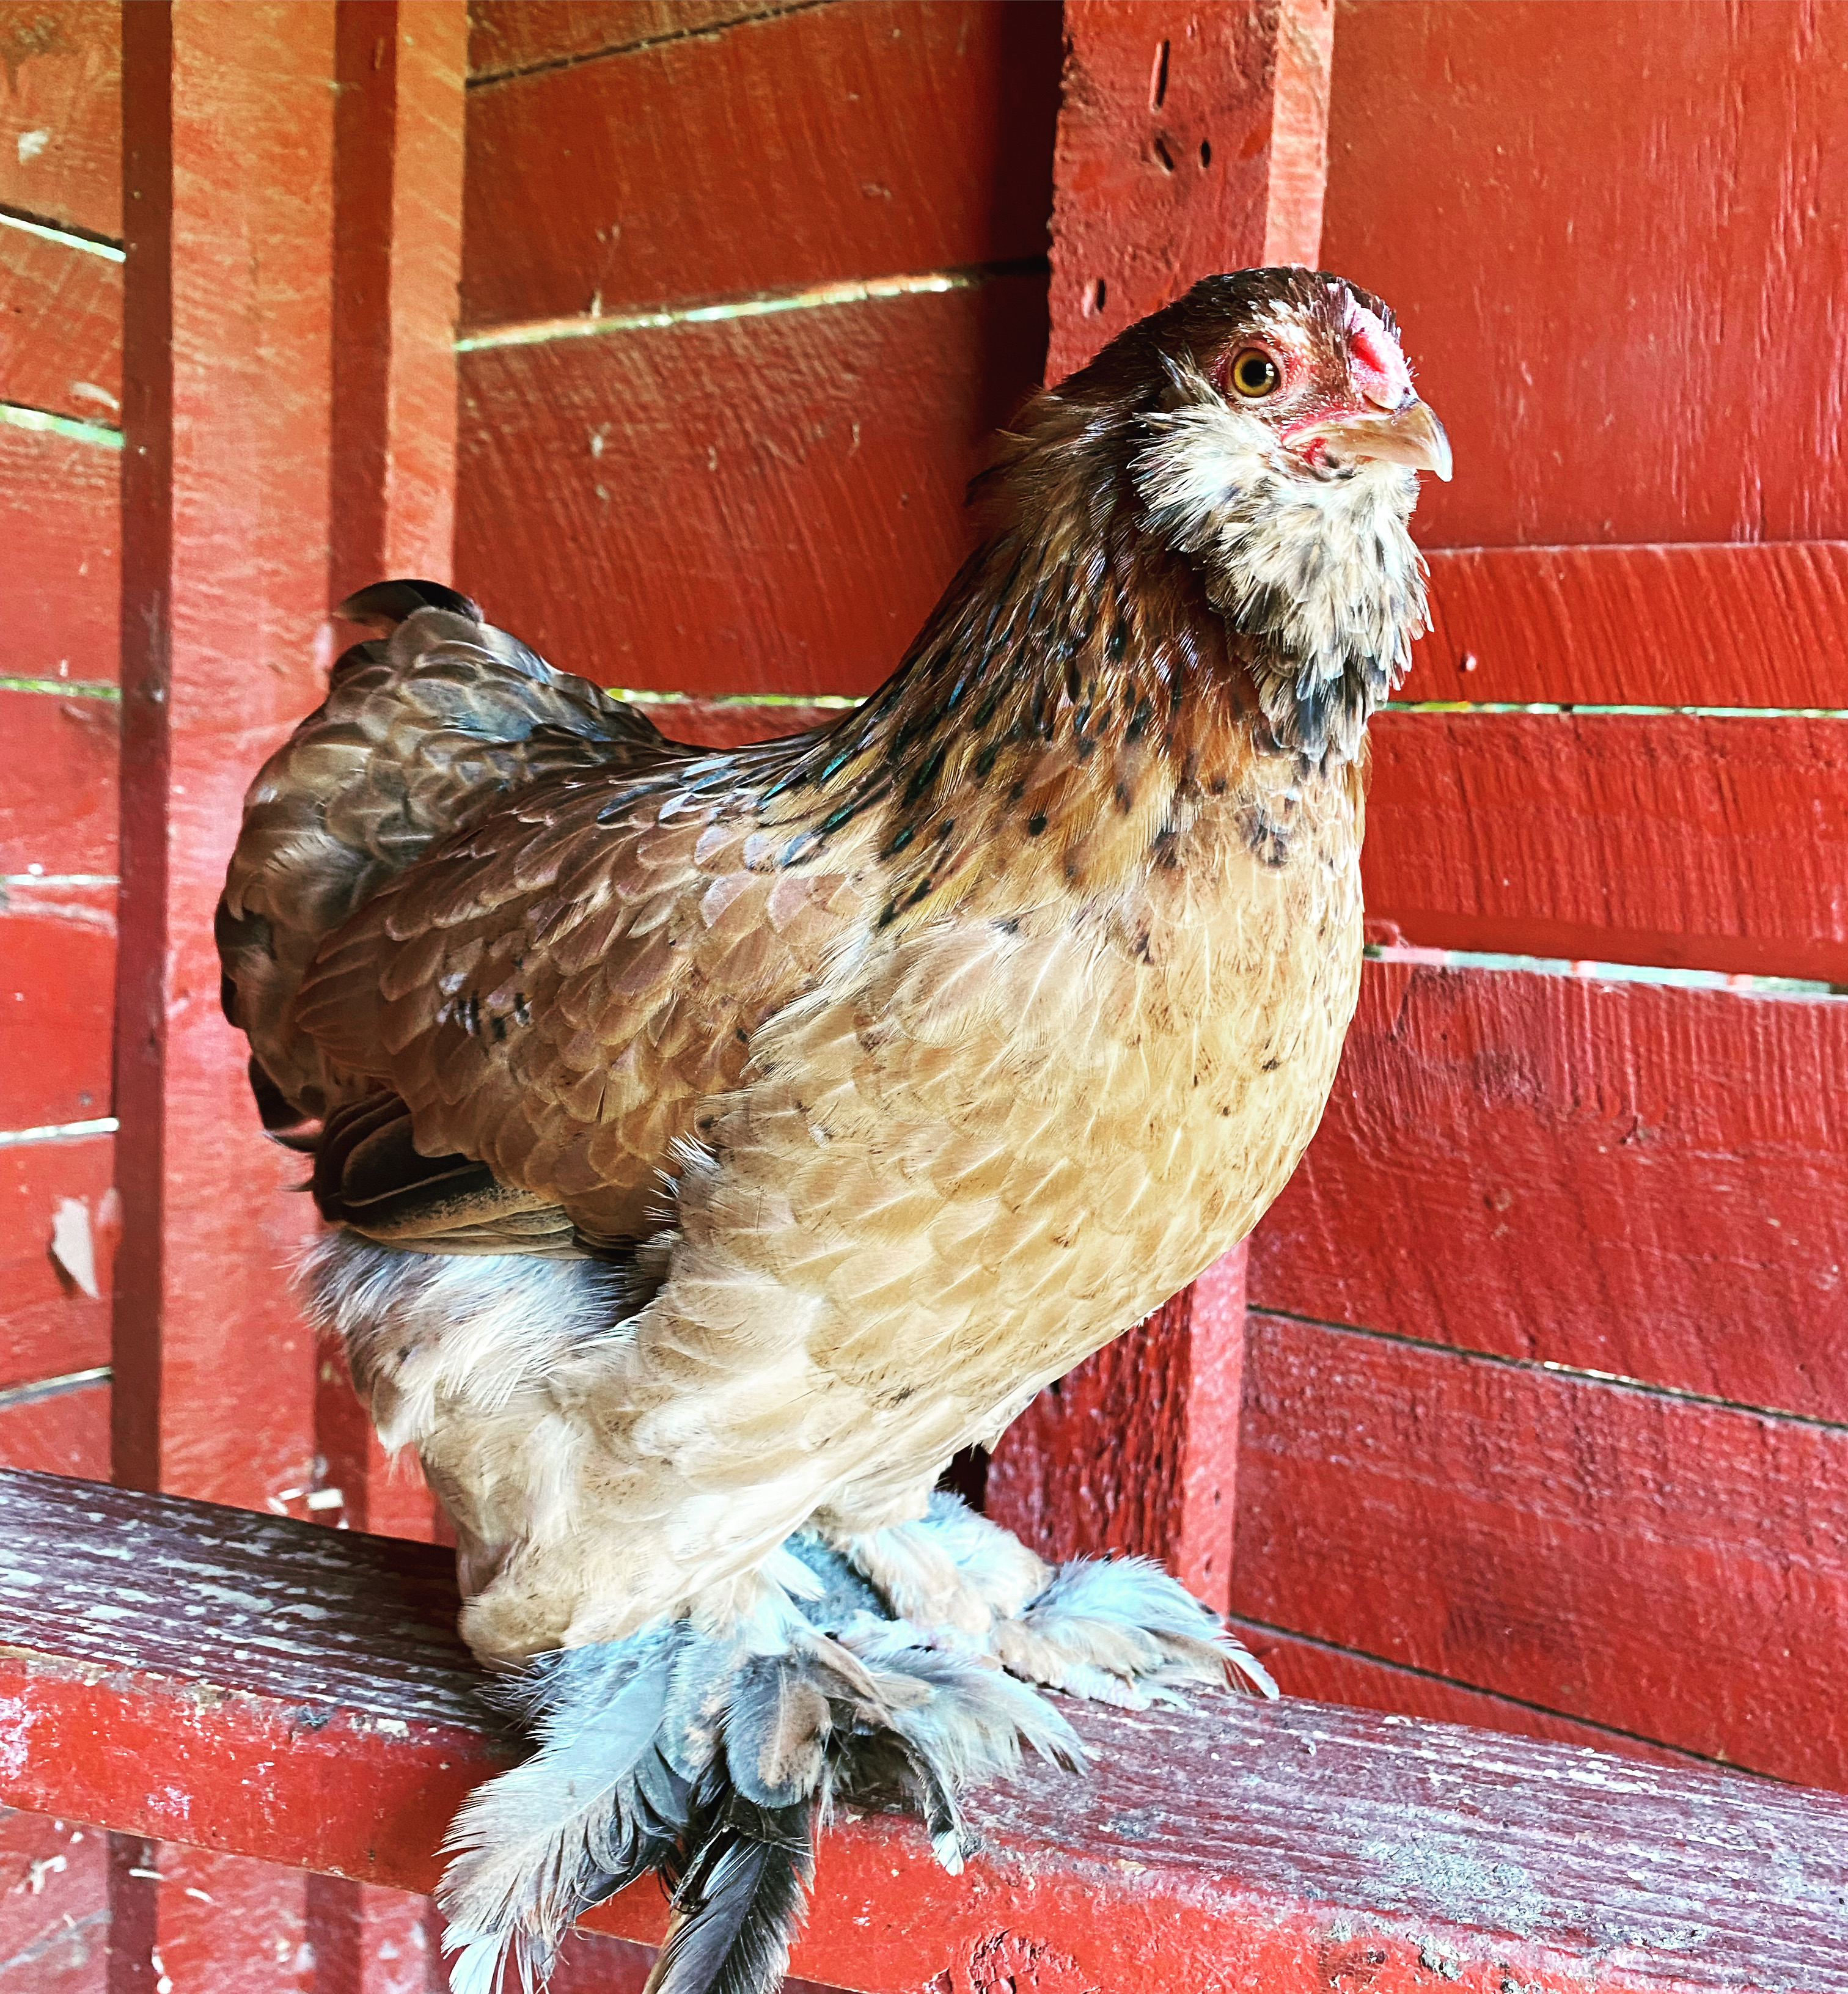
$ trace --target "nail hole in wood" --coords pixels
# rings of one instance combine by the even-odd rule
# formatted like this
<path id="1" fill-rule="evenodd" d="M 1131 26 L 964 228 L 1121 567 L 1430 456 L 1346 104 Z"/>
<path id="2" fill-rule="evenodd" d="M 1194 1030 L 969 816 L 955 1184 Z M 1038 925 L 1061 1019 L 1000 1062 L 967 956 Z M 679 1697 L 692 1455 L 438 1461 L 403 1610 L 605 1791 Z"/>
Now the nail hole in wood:
<path id="1" fill-rule="evenodd" d="M 1210 142 L 1202 139 L 1199 148 L 1199 159 L 1201 166 L 1203 171 L 1210 166 L 1212 154 Z"/>
<path id="2" fill-rule="evenodd" d="M 1174 163 L 1164 136 L 1157 135 L 1154 141 L 1154 151 L 1164 170 L 1171 174 L 1174 171 Z"/>
<path id="3" fill-rule="evenodd" d="M 1086 312 L 1092 315 L 1101 313 L 1105 307 L 1107 293 L 1106 281 L 1100 276 L 1092 281 L 1085 302 Z"/>
<path id="4" fill-rule="evenodd" d="M 1152 68 L 1150 88 L 1150 108 L 1159 110 L 1164 103 L 1167 90 L 1170 43 L 1165 39 L 1157 44 Z"/>

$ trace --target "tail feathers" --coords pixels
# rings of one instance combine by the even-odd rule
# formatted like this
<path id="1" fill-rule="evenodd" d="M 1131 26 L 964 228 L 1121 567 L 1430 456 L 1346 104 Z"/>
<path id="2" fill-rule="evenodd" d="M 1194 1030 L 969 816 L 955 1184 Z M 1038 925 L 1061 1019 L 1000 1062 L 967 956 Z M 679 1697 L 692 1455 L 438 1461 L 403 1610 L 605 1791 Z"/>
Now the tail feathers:
<path id="1" fill-rule="evenodd" d="M 674 1898 L 673 1920 L 643 1994 L 766 1994 L 782 1982 L 813 1872 L 812 1806 L 806 1802 L 786 1807 L 763 1807 L 734 1794 L 718 1822 L 704 1833 Z"/>

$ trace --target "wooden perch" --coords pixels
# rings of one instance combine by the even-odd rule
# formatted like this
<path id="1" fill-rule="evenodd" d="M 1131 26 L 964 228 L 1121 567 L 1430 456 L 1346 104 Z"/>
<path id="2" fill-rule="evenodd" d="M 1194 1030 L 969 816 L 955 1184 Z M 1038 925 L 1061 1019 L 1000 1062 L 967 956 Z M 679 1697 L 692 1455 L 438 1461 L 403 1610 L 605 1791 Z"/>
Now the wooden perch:
<path id="1" fill-rule="evenodd" d="M 1767 1989 L 1848 1991 L 1848 1800 L 1729 1775 L 1661 1769 L 1593 1752 L 1298 1702 L 1267 1706 L 1226 1695 L 1187 1713 L 1072 1708 L 1096 1766 L 1087 1780 L 1035 1763 L 973 1803 L 989 1847 L 960 1879 L 941 1874 L 914 1821 L 881 1814 L 842 1819 L 827 1835 L 797 1971 L 873 1994 L 1191 1994 L 1462 1989 L 1479 1994 Z M 57 1477 L 0 1473 L 0 1799 L 12 1806 L 345 1877 L 428 1892 L 444 1826 L 464 1794 L 509 1756 L 452 1624 L 457 1602 L 447 1554 L 433 1548 Z M 659 1892 L 642 1884 L 596 1913 L 596 1929 L 655 1941 L 664 1920 Z"/>

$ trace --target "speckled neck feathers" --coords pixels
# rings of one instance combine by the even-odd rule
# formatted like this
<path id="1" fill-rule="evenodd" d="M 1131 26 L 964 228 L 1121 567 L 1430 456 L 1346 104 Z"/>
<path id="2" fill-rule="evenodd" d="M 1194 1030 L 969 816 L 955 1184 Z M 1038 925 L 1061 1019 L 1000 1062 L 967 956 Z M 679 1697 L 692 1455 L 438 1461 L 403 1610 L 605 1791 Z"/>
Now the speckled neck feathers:
<path id="1" fill-rule="evenodd" d="M 1204 379 L 1174 368 L 1161 407 L 1047 392 L 1030 405 L 976 492 L 996 528 L 957 577 L 897 674 L 860 709 L 818 738 L 787 745 L 764 765 L 759 814 L 793 832 L 782 862 L 799 860 L 869 813 L 879 821 L 879 855 L 894 868 L 887 923 L 932 907 L 1000 850 L 1082 892 L 1170 855 L 1195 806 L 1255 751 L 1332 774 L 1359 752 L 1366 721 L 1402 673 L 1425 607 L 1419 560 L 1405 526 L 1417 491 L 1412 473 L 1370 464 L 1308 480 L 1279 468 Z"/>

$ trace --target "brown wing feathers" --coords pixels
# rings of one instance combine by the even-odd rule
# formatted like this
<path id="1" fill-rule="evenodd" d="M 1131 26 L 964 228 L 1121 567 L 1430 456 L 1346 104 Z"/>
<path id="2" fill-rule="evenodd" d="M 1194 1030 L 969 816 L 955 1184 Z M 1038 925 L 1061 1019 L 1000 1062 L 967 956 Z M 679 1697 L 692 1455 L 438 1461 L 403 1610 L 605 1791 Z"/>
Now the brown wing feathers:
<path id="1" fill-rule="evenodd" d="M 251 1080 L 266 1128 L 279 1133 L 329 1117 L 314 1183 L 324 1211 L 384 1237 L 454 1229 L 473 1209 L 505 1233 L 519 1207 L 523 1231 L 533 1228 L 530 1196 L 509 1198 L 479 1166 L 417 1156 L 401 1108 L 387 1122 L 356 1124 L 342 1112 L 359 1101 L 375 1117 L 378 1080 L 334 1061 L 302 1027 L 297 1003 L 301 982 L 321 944 L 386 883 L 437 843 L 534 783 L 577 771 L 643 766 L 667 749 L 643 717 L 582 680 L 553 670 L 516 640 L 484 623 L 469 599 L 431 582 L 394 581 L 365 591 L 341 606 L 341 617 L 389 633 L 352 647 L 334 668 L 327 699 L 261 770 L 247 795 L 244 824 L 217 918 L 225 1012 L 252 1040 Z M 357 1173 L 344 1192 L 336 1163 Z"/>

